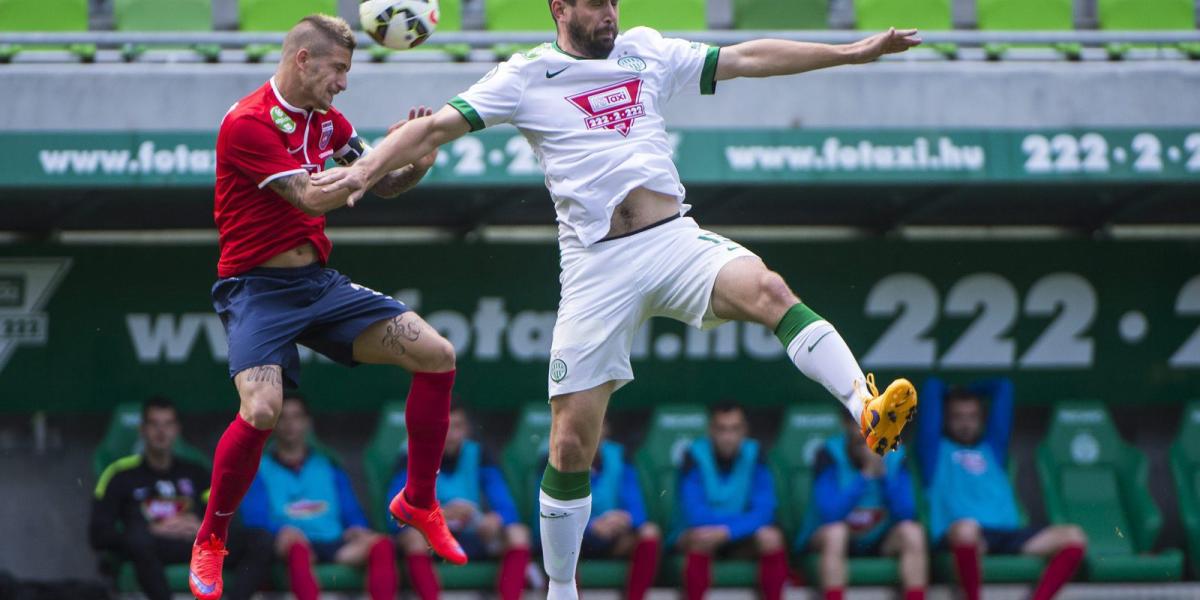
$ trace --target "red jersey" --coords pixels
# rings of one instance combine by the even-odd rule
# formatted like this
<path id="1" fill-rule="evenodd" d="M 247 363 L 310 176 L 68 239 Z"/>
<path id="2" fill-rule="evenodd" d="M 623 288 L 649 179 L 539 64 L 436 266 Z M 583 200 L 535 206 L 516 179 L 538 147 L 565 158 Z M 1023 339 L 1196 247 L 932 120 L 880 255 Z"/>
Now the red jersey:
<path id="1" fill-rule="evenodd" d="M 306 172 L 315 174 L 322 171 L 327 159 L 350 153 L 350 139 L 357 137 L 351 125 L 340 112 L 332 108 L 327 111 L 309 111 L 289 105 L 277 91 L 273 79 L 237 102 L 222 120 L 216 143 L 216 175 L 214 217 L 219 233 L 220 253 L 218 272 L 219 277 L 231 277 L 251 269 L 280 253 L 310 242 L 316 249 L 320 263 L 326 264 L 332 243 L 324 233 L 325 216 L 308 216 L 266 185 L 274 179 Z"/>

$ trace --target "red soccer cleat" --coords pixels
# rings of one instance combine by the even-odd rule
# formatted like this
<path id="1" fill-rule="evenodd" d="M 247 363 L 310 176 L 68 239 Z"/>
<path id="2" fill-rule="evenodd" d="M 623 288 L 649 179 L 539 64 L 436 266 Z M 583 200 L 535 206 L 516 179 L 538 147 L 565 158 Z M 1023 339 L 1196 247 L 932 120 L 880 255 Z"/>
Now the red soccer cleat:
<path id="1" fill-rule="evenodd" d="M 422 534 L 435 553 L 452 564 L 463 565 L 468 562 L 468 558 L 460 545 L 448 529 L 439 505 L 436 501 L 431 508 L 421 508 L 412 506 L 405 497 L 403 488 L 391 501 L 389 507 L 390 514 L 399 522 L 413 527 Z"/>
<path id="2" fill-rule="evenodd" d="M 189 572 L 189 587 L 193 595 L 199 600 L 220 600 L 223 590 L 222 571 L 224 558 L 228 553 L 222 541 L 215 535 L 211 535 L 208 541 L 194 543 Z"/>

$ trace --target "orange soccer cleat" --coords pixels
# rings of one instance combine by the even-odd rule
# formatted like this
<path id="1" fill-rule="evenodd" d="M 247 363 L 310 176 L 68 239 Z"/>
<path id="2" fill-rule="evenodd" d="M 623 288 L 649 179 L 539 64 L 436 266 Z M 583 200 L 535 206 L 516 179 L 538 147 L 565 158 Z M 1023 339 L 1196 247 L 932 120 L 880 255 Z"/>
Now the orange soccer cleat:
<path id="1" fill-rule="evenodd" d="M 915 416 L 917 404 L 917 395 L 914 387 L 907 379 L 901 378 L 893 381 L 881 395 L 876 388 L 873 375 L 867 375 L 867 387 L 871 397 L 867 400 L 859 419 L 862 434 L 869 448 L 877 454 L 881 455 L 898 447 L 900 434 L 904 428 Z"/>
<path id="2" fill-rule="evenodd" d="M 421 508 L 412 506 L 405 497 L 403 488 L 391 501 L 389 507 L 390 514 L 399 522 L 413 527 L 422 534 L 435 553 L 452 564 L 463 565 L 468 562 L 468 558 L 460 545 L 448 529 L 439 504 L 435 501 L 431 508 Z"/>
<path id="3" fill-rule="evenodd" d="M 223 590 L 222 571 L 224 558 L 228 553 L 223 542 L 215 535 L 211 535 L 208 541 L 194 543 L 189 570 L 189 588 L 197 600 L 220 600 Z"/>

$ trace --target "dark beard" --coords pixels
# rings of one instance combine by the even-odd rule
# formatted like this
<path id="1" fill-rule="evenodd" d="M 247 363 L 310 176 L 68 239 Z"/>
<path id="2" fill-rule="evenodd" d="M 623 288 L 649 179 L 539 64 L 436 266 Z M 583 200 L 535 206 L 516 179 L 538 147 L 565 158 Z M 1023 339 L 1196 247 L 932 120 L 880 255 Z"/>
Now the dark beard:
<path id="1" fill-rule="evenodd" d="M 568 24 L 568 35 L 574 48 L 581 53 L 585 58 L 604 59 L 608 57 L 614 48 L 617 31 L 614 25 L 612 41 L 600 39 L 595 32 L 589 32 L 584 29 L 583 25 L 572 19 Z"/>

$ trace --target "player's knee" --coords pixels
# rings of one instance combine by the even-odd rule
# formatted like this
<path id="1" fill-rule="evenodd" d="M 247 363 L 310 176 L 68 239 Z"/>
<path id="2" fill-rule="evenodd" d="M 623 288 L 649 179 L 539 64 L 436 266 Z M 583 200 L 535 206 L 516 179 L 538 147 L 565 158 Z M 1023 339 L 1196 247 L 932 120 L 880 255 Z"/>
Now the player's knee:
<path id="1" fill-rule="evenodd" d="M 767 271 L 759 277 L 759 294 L 762 301 L 768 305 L 782 307 L 789 307 L 793 305 L 798 301 L 796 297 L 784 280 L 779 274 L 772 271 Z"/>
<path id="2" fill-rule="evenodd" d="M 556 467 L 559 471 L 572 472 L 588 469 L 592 461 L 592 457 L 588 455 L 588 450 L 582 436 L 576 431 L 568 427 L 564 427 L 559 431 L 557 431 L 551 448 L 551 453 L 555 460 Z"/>
<path id="3" fill-rule="evenodd" d="M 531 542 L 531 534 L 529 529 L 526 525 L 519 523 L 516 523 L 505 526 L 505 536 L 508 547 L 526 548 L 530 546 Z"/>
<path id="4" fill-rule="evenodd" d="M 907 520 L 896 524 L 897 532 L 902 549 L 912 551 L 923 552 L 925 547 L 925 537 L 923 529 L 914 521 Z"/>
<path id="5" fill-rule="evenodd" d="M 982 533 L 979 523 L 971 519 L 962 519 L 951 524 L 947 535 L 950 542 L 954 545 L 977 545 L 981 541 Z"/>
<path id="6" fill-rule="evenodd" d="M 397 544 L 406 555 L 423 555 L 428 553 L 428 547 L 422 535 L 413 528 L 405 528 L 397 535 Z"/>
<path id="7" fill-rule="evenodd" d="M 638 528 L 638 535 L 640 539 L 647 540 L 658 540 L 662 538 L 661 528 L 656 523 L 646 522 Z"/>
<path id="8" fill-rule="evenodd" d="M 755 542 L 758 549 L 763 554 L 776 552 L 782 549 L 784 545 L 783 536 L 781 531 L 777 527 L 768 525 L 760 528 L 755 533 Z"/>
<path id="9" fill-rule="evenodd" d="M 415 357 L 418 363 L 417 370 L 424 372 L 433 372 L 437 373 L 451 371 L 456 368 L 456 354 L 453 345 L 444 338 L 437 336 L 424 343 L 421 348 L 419 355 Z"/>
<path id="10" fill-rule="evenodd" d="M 243 419 L 258 429 L 273 429 L 282 410 L 283 397 L 281 388 L 263 385 L 251 388 L 243 393 L 240 413 Z"/>

